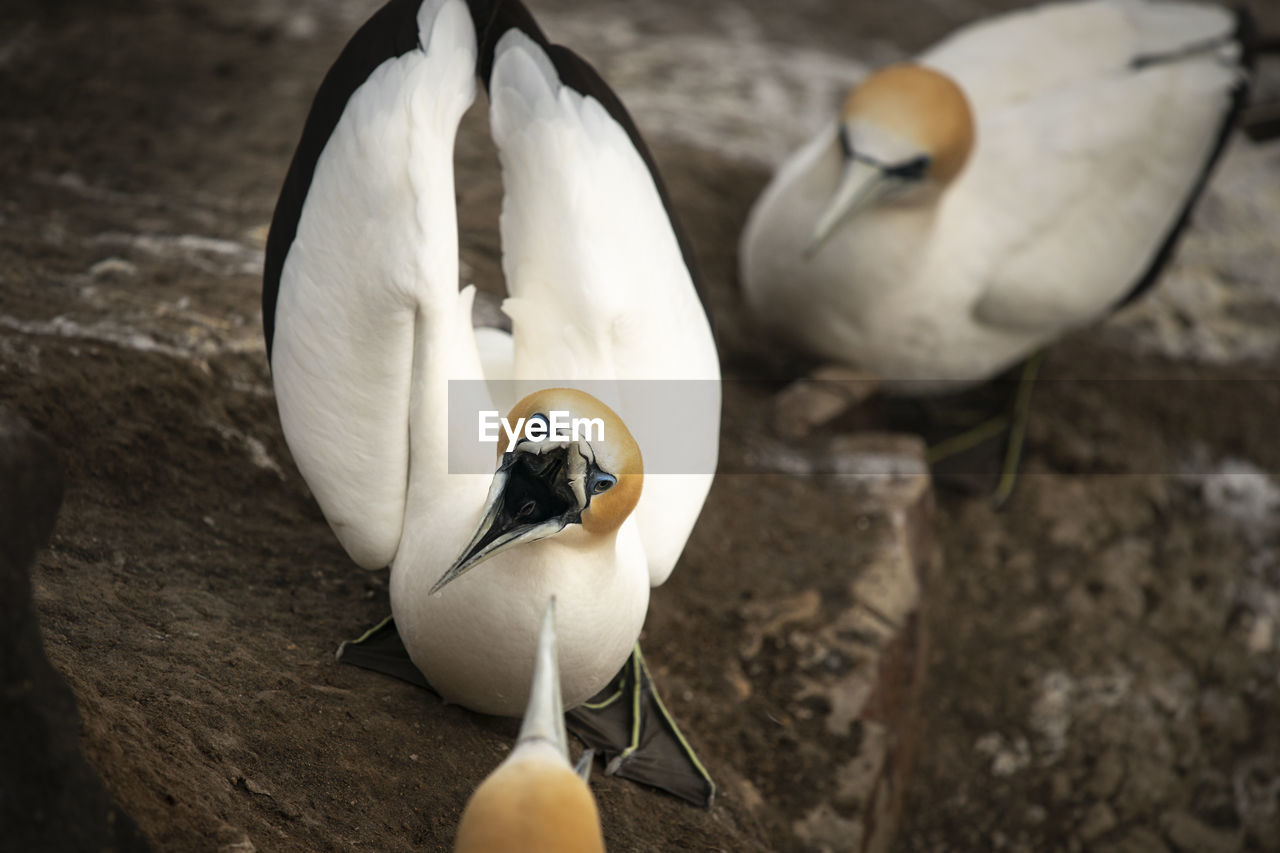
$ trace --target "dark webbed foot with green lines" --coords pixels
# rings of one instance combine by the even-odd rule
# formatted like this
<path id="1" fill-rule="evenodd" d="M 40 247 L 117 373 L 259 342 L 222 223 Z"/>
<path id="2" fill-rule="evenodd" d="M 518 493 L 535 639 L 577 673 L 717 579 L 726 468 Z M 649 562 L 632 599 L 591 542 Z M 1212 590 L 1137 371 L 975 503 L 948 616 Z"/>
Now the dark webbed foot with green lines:
<path id="1" fill-rule="evenodd" d="M 597 696 L 566 714 L 566 727 L 606 762 L 605 773 L 650 785 L 698 805 L 710 806 L 716 791 L 715 785 L 658 695 L 638 645 L 622 669 Z M 390 616 L 355 640 L 342 643 L 337 653 L 338 661 L 392 676 L 435 692 L 408 656 Z M 590 767 L 590 758 L 578 770 L 585 776 Z"/>
<path id="2" fill-rule="evenodd" d="M 567 713 L 567 727 L 606 761 L 605 773 L 641 782 L 661 789 L 699 805 L 710 805 L 715 795 L 715 785 L 658 694 L 637 643 L 630 659 L 618 674 L 597 696 Z"/>

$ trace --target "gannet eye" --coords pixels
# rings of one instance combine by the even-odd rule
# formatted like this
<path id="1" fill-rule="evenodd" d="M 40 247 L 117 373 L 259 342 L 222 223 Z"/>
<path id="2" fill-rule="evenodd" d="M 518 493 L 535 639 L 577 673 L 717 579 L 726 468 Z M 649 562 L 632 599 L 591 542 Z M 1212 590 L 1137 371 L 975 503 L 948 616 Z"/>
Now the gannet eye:
<path id="1" fill-rule="evenodd" d="M 927 171 L 931 163 L 929 156 L 920 156 L 913 159 L 897 165 L 885 168 L 884 173 L 888 176 L 900 180 L 920 180 Z"/>
<path id="2" fill-rule="evenodd" d="M 548 426 L 549 429 L 550 424 L 549 419 L 542 413 L 535 413 L 529 417 L 528 421 L 531 425 L 534 421 L 539 421 Z"/>
<path id="3" fill-rule="evenodd" d="M 597 475 L 592 487 L 592 494 L 599 494 L 607 491 L 615 485 L 617 481 L 614 476 L 602 472 Z"/>

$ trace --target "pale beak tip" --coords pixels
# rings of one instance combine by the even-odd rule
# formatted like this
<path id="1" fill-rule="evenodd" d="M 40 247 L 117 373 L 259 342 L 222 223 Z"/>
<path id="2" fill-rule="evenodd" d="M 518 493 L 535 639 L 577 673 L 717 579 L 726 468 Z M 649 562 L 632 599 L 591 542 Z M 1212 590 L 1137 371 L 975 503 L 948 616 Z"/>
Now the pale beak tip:
<path id="1" fill-rule="evenodd" d="M 810 239 L 803 252 L 803 258 L 807 261 L 811 259 L 825 243 L 828 235 L 820 231 L 816 231 Z"/>
<path id="2" fill-rule="evenodd" d="M 430 589 L 428 594 L 432 597 L 438 597 L 441 595 L 443 588 L 458 576 L 457 564 L 445 572 L 435 583 Z"/>
<path id="3" fill-rule="evenodd" d="M 837 215 L 828 212 L 821 217 L 818 223 L 814 227 L 808 242 L 804 250 L 803 255 L 806 260 L 812 258 L 828 241 L 835 232 L 839 223 L 843 218 L 843 214 Z"/>

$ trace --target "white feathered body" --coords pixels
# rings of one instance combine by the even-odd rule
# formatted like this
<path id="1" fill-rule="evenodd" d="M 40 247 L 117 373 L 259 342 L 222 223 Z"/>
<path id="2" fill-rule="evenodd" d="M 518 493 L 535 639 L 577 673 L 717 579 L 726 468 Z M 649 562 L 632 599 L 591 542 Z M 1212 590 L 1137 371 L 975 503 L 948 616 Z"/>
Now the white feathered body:
<path id="1" fill-rule="evenodd" d="M 1132 0 L 1097 0 L 1032 8 L 963 28 L 913 61 L 949 75 L 966 92 L 975 120 L 975 144 L 968 164 L 935 204 L 910 205 L 887 202 L 854 215 L 811 257 L 805 253 L 815 222 L 840 179 L 842 161 L 834 127 L 827 128 L 783 165 L 752 210 L 741 246 L 740 265 L 747 297 L 754 310 L 792 342 L 820 357 L 856 366 L 877 376 L 887 390 L 913 394 L 950 390 L 991 377 L 1067 331 L 1103 317 L 1138 284 L 1182 214 L 1217 144 L 1243 73 L 1231 13 L 1209 5 Z M 1134 68 L 1139 57 L 1170 54 L 1219 40 L 1218 46 Z"/>
<path id="2" fill-rule="evenodd" d="M 663 477 L 647 477 L 637 511 L 611 536 L 590 536 L 577 528 L 497 554 L 432 597 L 428 591 L 466 546 L 481 517 L 492 475 L 448 473 L 448 382 L 498 376 L 555 381 L 627 379 L 718 379 L 711 334 L 651 175 L 623 131 L 598 103 L 562 86 L 540 48 L 517 33 L 498 47 L 491 83 L 491 118 L 507 184 L 501 224 L 513 338 L 471 329 L 472 287 L 459 291 L 457 230 L 452 163 L 457 124 L 475 95 L 476 38 L 469 12 L 461 0 L 426 0 L 419 11 L 420 48 L 383 63 L 353 95 L 321 155 L 281 277 L 272 363 L 282 423 L 293 455 L 331 525 L 352 558 L 367 569 L 391 565 L 391 602 L 396 624 L 415 664 L 445 698 L 488 713 L 520 716 L 527 699 L 536 642 L 547 600 L 555 595 L 564 704 L 571 708 L 599 690 L 623 665 L 642 627 L 651 583 L 661 583 L 674 565 L 709 488 L 711 473 L 663 487 Z"/>

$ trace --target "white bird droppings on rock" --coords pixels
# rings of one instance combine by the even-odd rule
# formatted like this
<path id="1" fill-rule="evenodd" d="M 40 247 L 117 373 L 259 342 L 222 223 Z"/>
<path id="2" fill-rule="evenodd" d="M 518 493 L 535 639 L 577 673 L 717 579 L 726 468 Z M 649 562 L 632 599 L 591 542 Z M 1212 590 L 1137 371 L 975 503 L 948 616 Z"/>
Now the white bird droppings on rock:
<path id="1" fill-rule="evenodd" d="M 1039 737 L 1039 747 L 1044 765 L 1051 765 L 1060 759 L 1064 751 L 1071 722 L 1071 706 L 1075 683 L 1064 671 L 1053 671 L 1044 675 L 1041 681 L 1040 692 L 1031 709 L 1030 716 L 1030 725 Z"/>
<path id="2" fill-rule="evenodd" d="M 105 232 L 94 237 L 93 242 L 101 245 L 129 247 L 156 257 L 184 261 L 204 272 L 216 275 L 247 275 L 260 276 L 263 271 L 263 259 L 261 251 L 238 242 L 196 234 L 134 234 L 119 232 Z"/>
<path id="3" fill-rule="evenodd" d="M 999 732 L 991 732 L 981 736 L 974 744 L 975 750 L 991 760 L 990 770 L 993 775 L 1003 778 L 1011 776 L 1029 767 L 1031 762 L 1031 753 L 1029 744 L 1025 737 L 1018 735 L 1009 740 Z"/>
<path id="4" fill-rule="evenodd" d="M 132 276 L 137 274 L 138 270 L 136 265 L 124 259 L 117 257 L 108 257 L 92 265 L 89 270 L 89 274 L 94 277 L 110 275 L 123 275 Z"/>
<path id="5" fill-rule="evenodd" d="M 144 352 L 153 352 L 181 358 L 189 358 L 190 354 L 183 350 L 159 342 L 147 335 L 130 329 L 118 327 L 108 321 L 87 325 L 59 316 L 47 321 L 24 321 L 10 316 L 0 316 L 0 327 L 28 335 L 48 335 L 89 340 Z"/>
<path id="6" fill-rule="evenodd" d="M 1194 461 L 1189 467 L 1189 476 L 1199 481 L 1202 498 L 1209 509 L 1222 518 L 1232 521 L 1257 534 L 1274 530 L 1277 523 L 1277 512 L 1280 508 L 1280 488 L 1270 474 L 1248 460 L 1227 458 L 1208 465 Z"/>

